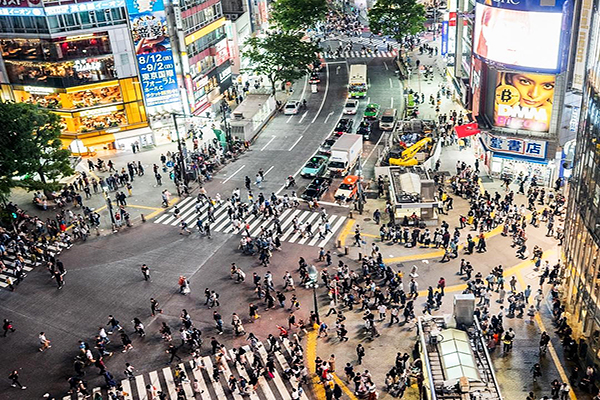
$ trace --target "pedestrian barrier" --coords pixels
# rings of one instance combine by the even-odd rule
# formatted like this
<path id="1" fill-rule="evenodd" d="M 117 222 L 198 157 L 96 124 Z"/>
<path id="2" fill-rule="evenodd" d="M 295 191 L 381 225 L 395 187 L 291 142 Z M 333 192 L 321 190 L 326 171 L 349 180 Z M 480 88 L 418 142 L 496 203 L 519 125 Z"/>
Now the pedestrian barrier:
<path id="1" fill-rule="evenodd" d="M 321 220 L 321 213 L 313 211 L 302 210 L 297 208 L 286 208 L 279 217 L 282 233 L 279 240 L 291 243 L 304 244 L 310 246 L 324 247 L 334 236 L 336 232 L 340 229 L 347 218 L 342 216 L 332 214 L 327 217 L 331 227 L 330 231 L 324 234 L 324 238 L 320 237 L 317 227 Z M 195 197 L 188 197 L 177 204 L 179 215 L 177 216 L 170 210 L 166 212 L 155 220 L 154 223 L 166 225 L 177 226 L 184 222 L 190 227 L 195 226 L 199 217 L 203 223 L 210 222 L 212 231 L 234 234 L 241 233 L 239 229 L 234 226 L 227 212 L 227 201 L 213 207 L 211 222 L 208 210 L 208 204 L 206 200 L 197 211 Z M 274 229 L 275 225 L 274 219 L 264 219 L 262 215 L 248 214 L 242 225 L 248 224 L 250 235 L 255 237 L 263 229 Z M 298 232 L 294 232 L 293 223 L 294 218 L 297 218 L 299 223 L 309 224 L 313 225 L 313 236 L 303 236 Z"/>

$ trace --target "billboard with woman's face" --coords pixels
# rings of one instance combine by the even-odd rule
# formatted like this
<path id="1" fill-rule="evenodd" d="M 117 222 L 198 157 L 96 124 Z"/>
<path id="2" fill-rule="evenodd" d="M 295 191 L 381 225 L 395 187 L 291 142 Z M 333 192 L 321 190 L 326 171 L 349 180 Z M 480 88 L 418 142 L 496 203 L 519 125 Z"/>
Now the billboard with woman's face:
<path id="1" fill-rule="evenodd" d="M 475 19 L 474 44 L 474 52 L 479 57 L 500 66 L 510 66 L 519 69 L 557 71 L 559 67 L 560 56 L 561 30 L 563 14 L 559 12 L 549 12 L 525 11 L 493 7 L 479 3 L 476 5 Z"/>
<path id="2" fill-rule="evenodd" d="M 556 79 L 555 75 L 539 74 L 523 72 L 498 72 L 497 86 L 495 90 L 494 111 L 494 126 L 522 130 L 527 130 L 548 133 L 553 104 L 555 83 Z"/>

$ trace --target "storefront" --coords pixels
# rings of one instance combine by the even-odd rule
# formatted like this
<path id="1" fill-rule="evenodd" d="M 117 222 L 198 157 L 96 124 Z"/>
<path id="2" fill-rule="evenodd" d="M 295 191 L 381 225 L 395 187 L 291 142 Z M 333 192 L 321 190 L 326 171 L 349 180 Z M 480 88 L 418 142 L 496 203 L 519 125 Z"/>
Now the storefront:
<path id="1" fill-rule="evenodd" d="M 473 142 L 473 148 L 476 156 L 487 169 L 490 175 L 494 177 L 507 177 L 513 180 L 520 176 L 530 177 L 535 176 L 539 185 L 549 186 L 552 182 L 555 168 L 554 161 L 548 158 L 548 149 L 549 145 L 547 141 L 500 136 L 487 132 L 481 132 Z"/>

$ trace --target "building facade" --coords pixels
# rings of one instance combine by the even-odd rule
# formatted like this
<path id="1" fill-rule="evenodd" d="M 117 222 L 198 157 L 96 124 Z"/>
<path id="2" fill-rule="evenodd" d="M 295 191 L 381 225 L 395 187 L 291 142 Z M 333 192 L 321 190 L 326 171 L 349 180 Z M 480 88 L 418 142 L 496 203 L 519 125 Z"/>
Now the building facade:
<path id="1" fill-rule="evenodd" d="M 84 153 L 90 150 L 127 148 L 136 141 L 140 146 L 151 145 L 154 140 L 149 128 L 128 28 L 124 0 L 106 0 L 91 2 L 71 1 L 67 2 L 31 0 L 2 0 L 0 4 L 0 78 L 2 99 L 36 104 L 49 109 L 61 116 L 64 123 L 63 143 L 75 153 Z"/>
<path id="2" fill-rule="evenodd" d="M 600 262 L 599 258 L 600 242 L 600 40 L 600 21 L 599 2 L 595 0 L 589 16 L 590 28 L 589 44 L 586 46 L 587 58 L 583 72 L 583 99 L 577 133 L 574 168 L 570 183 L 567 216 L 565 223 L 564 261 L 565 267 L 565 290 L 564 294 L 566 309 L 574 339 L 584 338 L 587 345 L 587 358 L 594 362 L 600 362 Z"/>

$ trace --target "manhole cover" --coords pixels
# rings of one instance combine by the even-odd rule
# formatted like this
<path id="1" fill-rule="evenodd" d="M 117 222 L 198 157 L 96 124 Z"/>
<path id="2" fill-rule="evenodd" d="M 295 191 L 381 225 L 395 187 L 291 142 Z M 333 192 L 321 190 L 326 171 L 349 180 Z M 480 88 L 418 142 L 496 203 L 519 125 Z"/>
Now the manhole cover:
<path id="1" fill-rule="evenodd" d="M 367 217 L 362 220 L 366 221 L 371 221 L 371 218 L 369 217 Z"/>

